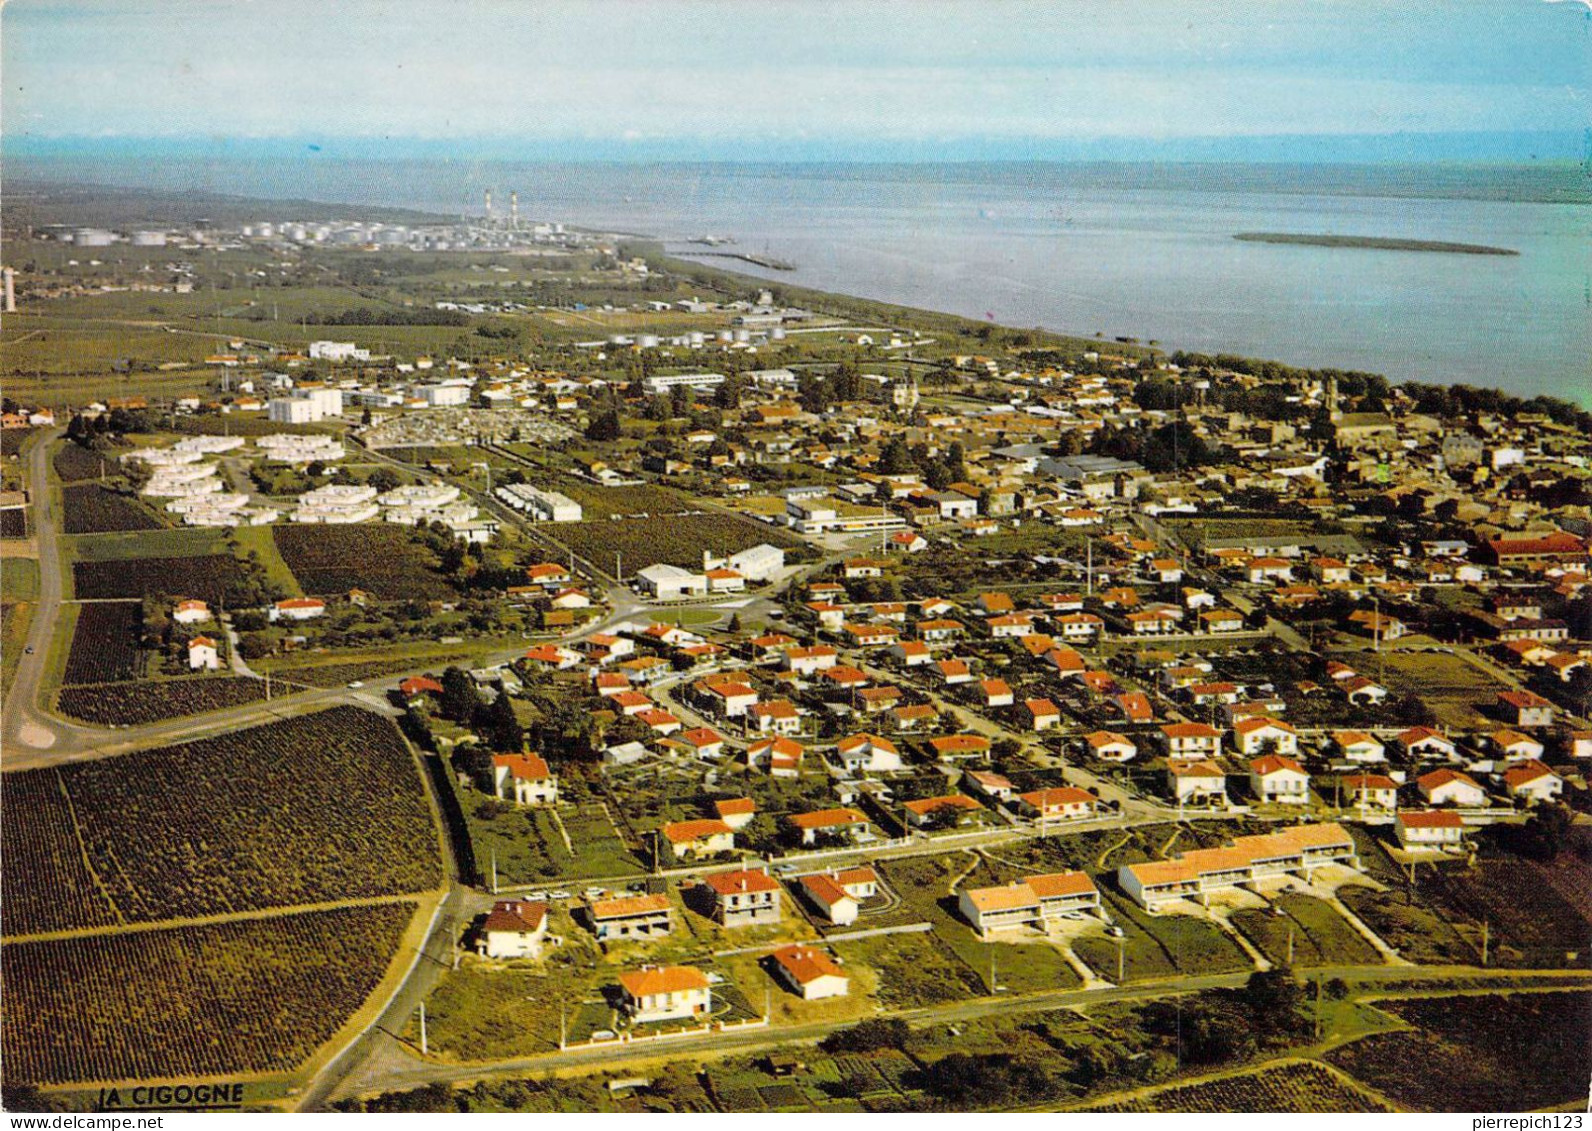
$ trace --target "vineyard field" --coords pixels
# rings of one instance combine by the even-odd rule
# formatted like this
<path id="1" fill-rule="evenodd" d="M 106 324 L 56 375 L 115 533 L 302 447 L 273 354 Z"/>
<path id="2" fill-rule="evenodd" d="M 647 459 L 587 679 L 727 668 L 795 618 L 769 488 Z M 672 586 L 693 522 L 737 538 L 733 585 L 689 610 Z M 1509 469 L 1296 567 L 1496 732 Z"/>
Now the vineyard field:
<path id="1" fill-rule="evenodd" d="M 1414 1030 L 1375 1034 L 1333 1049 L 1325 1056 L 1330 1062 L 1406 1107 L 1421 1111 L 1454 1111 L 1523 1112 L 1586 1099 L 1587 1080 L 1592 1078 L 1592 992 L 1557 992 L 1427 998 L 1377 1003 L 1413 1026 Z"/>
<path id="2" fill-rule="evenodd" d="M 116 474 L 120 465 L 115 453 L 92 451 L 73 442 L 64 442 L 52 460 L 55 472 L 63 484 L 100 478 L 102 470 L 107 474 Z"/>
<path id="3" fill-rule="evenodd" d="M 141 602 L 133 601 L 84 604 L 80 607 L 63 675 L 63 682 L 67 684 L 104 683 L 137 679 L 144 674 L 145 658 L 139 646 L 143 623 Z"/>
<path id="4" fill-rule="evenodd" d="M 0 510 L 0 538 L 16 539 L 27 537 L 29 530 L 28 510 L 23 507 L 14 507 Z"/>
<path id="5" fill-rule="evenodd" d="M 273 678 L 319 688 L 328 688 L 344 686 L 351 681 L 377 679 L 425 668 L 436 670 L 469 659 L 469 653 L 452 653 L 428 654 L 419 660 L 404 658 L 358 660 L 341 663 L 271 666 L 270 671 Z"/>
<path id="6" fill-rule="evenodd" d="M 415 542 L 409 528 L 387 525 L 276 525 L 271 532 L 283 559 L 306 593 L 323 595 L 344 593 L 353 588 L 364 588 L 383 600 L 444 598 L 455 594 L 449 581 L 429 566 L 425 547 Z"/>
<path id="7" fill-rule="evenodd" d="M 1426 890 L 1439 902 L 1473 945 L 1480 946 L 1480 926 L 1485 921 L 1490 927 L 1489 962 L 1499 965 L 1532 967 L 1585 966 L 1592 962 L 1592 925 L 1561 892 L 1541 878 L 1538 864 L 1516 857 L 1482 857 L 1473 870 L 1442 872 L 1438 884 Z"/>
<path id="8" fill-rule="evenodd" d="M 9 944 L 0 951 L 0 965 L 9 998 L 0 1042 L 9 1081 L 48 1084 L 288 1071 L 302 1063 L 354 1013 L 380 982 L 416 906 L 403 902 L 174 929 Z"/>
<path id="9" fill-rule="evenodd" d="M 126 496 L 107 489 L 96 483 L 82 483 L 64 487 L 62 492 L 63 530 L 66 534 L 86 534 L 160 529 L 164 525 L 144 508 Z"/>
<path id="10" fill-rule="evenodd" d="M 264 681 L 247 677 L 217 676 L 201 676 L 172 680 L 119 682 L 63 687 L 57 698 L 57 710 L 71 718 L 101 726 L 140 725 L 239 706 L 266 698 Z"/>
<path id="11" fill-rule="evenodd" d="M 684 568 L 701 568 L 703 550 L 724 554 L 735 553 L 764 542 L 791 551 L 808 549 L 807 544 L 783 530 L 715 513 L 699 513 L 665 517 L 563 523 L 539 528 L 600 569 L 611 570 L 618 552 L 627 577 L 650 565 L 665 563 Z"/>
<path id="12" fill-rule="evenodd" d="M 144 922 L 430 890 L 442 881 L 441 853 L 415 762 L 391 721 L 356 708 L 341 707 L 204 740 L 22 774 L 15 786 L 32 786 L 31 776 L 57 772 L 73 808 L 58 807 L 49 814 L 51 845 L 73 835 L 65 819 L 74 811 L 85 854 L 109 901 L 126 920 Z M 29 890 L 7 918 L 7 929 L 25 934 L 60 926 L 31 920 L 23 913 L 49 895 L 67 903 L 88 900 L 81 859 L 49 861 L 17 878 Z"/>
<path id="13" fill-rule="evenodd" d="M 0 932 L 6 935 L 82 927 L 108 926 L 117 922 L 115 910 L 99 890 L 76 837 L 70 802 L 54 769 L 40 770 L 0 775 L 0 805 L 11 817 L 0 822 L 0 855 L 6 863 L 0 871 Z"/>
<path id="14" fill-rule="evenodd" d="M 226 555 L 212 554 L 188 557 L 159 557 L 98 561 L 79 561 L 73 564 L 75 595 L 78 599 L 140 599 L 149 593 L 163 593 L 172 597 L 197 598 L 213 605 L 223 604 L 227 588 L 242 574 L 242 566 L 237 560 Z"/>
<path id="15" fill-rule="evenodd" d="M 1315 1063 L 1289 1063 L 1213 1080 L 1161 1089 L 1129 1101 L 1092 1107 L 1086 1110 L 1115 1113 L 1315 1113 L 1388 1112 L 1392 1109 L 1345 1083 L 1327 1068 Z"/>

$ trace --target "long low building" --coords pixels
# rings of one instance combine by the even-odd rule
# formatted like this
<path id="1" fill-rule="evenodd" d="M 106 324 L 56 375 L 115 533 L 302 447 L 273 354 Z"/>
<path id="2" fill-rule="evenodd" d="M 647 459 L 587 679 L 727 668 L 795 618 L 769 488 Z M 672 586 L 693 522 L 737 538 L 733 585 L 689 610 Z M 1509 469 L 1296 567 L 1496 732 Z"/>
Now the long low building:
<path id="1" fill-rule="evenodd" d="M 1150 911 L 1181 899 L 1204 899 L 1212 892 L 1227 890 L 1269 876 L 1302 873 L 1308 878 L 1314 868 L 1337 862 L 1359 867 L 1354 842 L 1348 833 L 1334 822 L 1291 827 L 1275 833 L 1238 837 L 1229 847 L 1189 850 L 1169 860 L 1123 865 L 1118 870 L 1118 881 L 1125 892 Z"/>
<path id="2" fill-rule="evenodd" d="M 1085 873 L 1076 871 L 1033 876 L 1004 886 L 963 890 L 959 897 L 959 911 L 984 938 L 997 931 L 1031 927 L 1042 929 L 1052 921 L 1097 911 L 1100 905 L 1100 894 L 1094 883 Z"/>

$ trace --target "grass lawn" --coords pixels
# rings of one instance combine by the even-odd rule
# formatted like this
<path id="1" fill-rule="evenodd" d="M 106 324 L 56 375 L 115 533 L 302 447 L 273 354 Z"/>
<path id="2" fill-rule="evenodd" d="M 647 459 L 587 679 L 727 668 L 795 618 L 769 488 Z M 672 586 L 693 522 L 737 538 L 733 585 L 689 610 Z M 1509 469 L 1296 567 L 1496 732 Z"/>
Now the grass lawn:
<path id="1" fill-rule="evenodd" d="M 183 527 L 161 530 L 74 536 L 61 539 L 70 560 L 81 562 L 111 561 L 158 557 L 183 557 L 212 555 L 226 552 L 228 533 L 225 529 Z"/>
<path id="2" fill-rule="evenodd" d="M 269 582 L 279 587 L 290 597 L 300 597 L 304 595 L 297 579 L 288 567 L 278 551 L 269 526 L 240 526 L 235 529 L 234 534 L 240 553 L 249 559 L 256 556 L 260 566 Z"/>
<path id="3" fill-rule="evenodd" d="M 850 969 L 867 966 L 877 975 L 877 999 L 887 1007 L 914 1007 L 966 999 L 985 993 L 984 984 L 974 972 L 948 949 L 935 933 L 924 932 L 887 935 L 843 942 L 835 945 L 834 951 Z"/>
<path id="4" fill-rule="evenodd" d="M 1293 937 L 1292 966 L 1299 968 L 1327 965 L 1372 965 L 1380 962 L 1380 954 L 1352 928 L 1332 906 L 1316 898 L 1296 893 L 1285 893 L 1273 900 L 1272 907 L 1284 913 L 1276 915 L 1271 909 L 1239 911 L 1232 916 L 1232 921 L 1267 958 L 1277 965 L 1289 964 L 1288 935 Z"/>
<path id="5" fill-rule="evenodd" d="M 32 619 L 33 607 L 29 602 L 14 603 L 0 601 L 0 701 L 7 696 L 28 635 Z"/>
<path id="6" fill-rule="evenodd" d="M 1477 704 L 1490 704 L 1499 688 L 1497 679 L 1456 654 L 1407 652 L 1389 648 L 1377 655 L 1369 650 L 1335 656 L 1365 674 L 1382 681 L 1393 695 L 1416 695 L 1427 704 L 1443 726 L 1460 731 L 1496 727 L 1497 723 L 1477 710 Z"/>
<path id="7" fill-rule="evenodd" d="M 1340 889 L 1338 895 L 1342 902 L 1374 932 L 1405 959 L 1422 965 L 1435 965 L 1478 962 L 1480 957 L 1465 942 L 1445 916 L 1438 914 L 1407 889 L 1379 892 L 1368 887 L 1350 886 Z"/>
<path id="8" fill-rule="evenodd" d="M 31 601 L 38 597 L 40 578 L 38 562 L 34 557 L 0 557 L 0 599 L 8 602 Z"/>
<path id="9" fill-rule="evenodd" d="M 1178 973 L 1195 974 L 1227 973 L 1251 968 L 1251 961 L 1222 929 L 1206 919 L 1192 915 L 1174 914 L 1150 915 L 1129 900 L 1113 891 L 1103 891 L 1104 902 L 1114 921 L 1127 932 L 1129 923 L 1138 928 L 1158 946 L 1173 969 Z M 1110 946 L 1112 963 L 1108 977 L 1114 976 L 1115 944 L 1113 940 Z M 1085 956 L 1085 960 L 1094 966 L 1094 961 Z"/>

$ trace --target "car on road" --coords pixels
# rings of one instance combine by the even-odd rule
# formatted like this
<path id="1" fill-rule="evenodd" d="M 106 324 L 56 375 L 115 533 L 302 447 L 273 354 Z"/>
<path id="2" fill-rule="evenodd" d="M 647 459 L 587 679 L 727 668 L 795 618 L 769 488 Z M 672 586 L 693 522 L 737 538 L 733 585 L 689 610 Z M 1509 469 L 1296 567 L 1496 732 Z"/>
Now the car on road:
<path id="1" fill-rule="evenodd" d="M 27 645 L 25 648 L 25 654 L 34 654 L 35 648 L 31 645 Z"/>
<path id="2" fill-rule="evenodd" d="M 559 889 L 548 892 L 548 898 L 554 900 L 567 900 L 572 898 L 572 894 L 566 890 Z"/>
<path id="3" fill-rule="evenodd" d="M 346 686 L 351 689 L 358 689 L 364 686 L 363 682 L 359 680 L 352 680 Z"/>

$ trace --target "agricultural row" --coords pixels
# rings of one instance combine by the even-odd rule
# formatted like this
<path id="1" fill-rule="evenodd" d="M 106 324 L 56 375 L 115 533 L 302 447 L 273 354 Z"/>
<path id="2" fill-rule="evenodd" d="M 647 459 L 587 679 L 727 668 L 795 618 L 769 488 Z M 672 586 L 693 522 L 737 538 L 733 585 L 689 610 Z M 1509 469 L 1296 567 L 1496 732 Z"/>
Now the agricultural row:
<path id="1" fill-rule="evenodd" d="M 806 548 L 806 544 L 785 531 L 717 513 L 700 513 L 641 519 L 619 519 L 560 524 L 540 529 L 597 567 L 606 571 L 613 570 L 616 554 L 622 558 L 621 566 L 626 576 L 660 562 L 686 568 L 700 568 L 704 549 L 719 554 L 735 553 L 764 542 L 790 550 Z"/>
<path id="2" fill-rule="evenodd" d="M 1403 1105 L 1420 1111 L 1530 1111 L 1573 1102 L 1584 1103 L 1592 1073 L 1592 994 L 1583 991 L 1418 999 L 1381 1003 L 1381 1007 L 1414 1027 L 1409 1030 L 1371 1035 L 1331 1050 L 1325 1059 Z"/>
<path id="3" fill-rule="evenodd" d="M 144 674 L 145 658 L 140 646 L 143 623 L 141 603 L 136 601 L 87 603 L 80 606 L 62 681 L 67 685 L 103 683 L 138 679 Z"/>
<path id="4" fill-rule="evenodd" d="M 184 557 L 156 557 L 101 561 L 80 561 L 73 564 L 74 594 L 80 600 L 113 599 L 141 599 L 148 593 L 163 593 L 176 597 L 198 598 L 214 605 L 222 604 L 229 588 L 243 579 L 243 567 L 234 557 L 212 554 Z"/>
<path id="5" fill-rule="evenodd" d="M 414 541 L 412 530 L 392 525 L 305 526 L 277 525 L 271 531 L 280 554 L 306 594 L 337 595 L 354 588 L 365 589 L 383 600 L 440 599 L 454 594 L 448 580 L 431 568 L 425 548 Z"/>
<path id="6" fill-rule="evenodd" d="M 163 525 L 152 513 L 127 496 L 108 489 L 96 483 L 83 483 L 64 487 L 62 491 L 63 531 L 71 535 L 160 529 Z"/>
<path id="7" fill-rule="evenodd" d="M 113 925 L 118 921 L 115 910 L 104 897 L 86 861 L 65 787 L 55 769 L 0 775 L 0 808 L 12 816 L 0 823 L 0 855 L 6 863 L 0 871 L 0 935 Z"/>
<path id="8" fill-rule="evenodd" d="M 29 530 L 28 514 L 26 508 L 9 508 L 0 511 L 0 538 L 14 539 L 27 537 Z"/>
<path id="9" fill-rule="evenodd" d="M 64 484 L 96 479 L 103 474 L 116 472 L 118 464 L 114 454 L 105 454 L 85 448 L 76 443 L 68 442 L 61 445 L 52 460 L 56 474 Z"/>
<path id="10" fill-rule="evenodd" d="M 57 696 L 57 710 L 66 716 L 99 726 L 137 726 L 190 715 L 236 707 L 264 699 L 266 692 L 264 680 L 240 676 L 203 676 L 181 679 L 77 685 L 63 688 Z M 278 693 L 285 693 L 292 688 L 278 688 Z"/>
<path id="11" fill-rule="evenodd" d="M 6 868 L 21 890 L 3 925 L 9 933 L 31 933 L 73 925 L 96 926 L 109 914 L 130 921 L 153 921 L 420 891 L 439 885 L 443 872 L 432 817 L 409 749 L 389 720 L 346 706 L 187 744 L 25 773 L 5 784 L 45 794 L 50 786 L 28 779 L 59 774 L 65 801 L 41 812 L 23 828 L 6 821 L 4 846 L 9 854 L 15 837 L 32 864 Z M 70 907 L 93 905 L 77 922 L 63 923 L 73 912 L 44 908 L 51 897 Z"/>
<path id="12" fill-rule="evenodd" d="M 9 1000 L 0 1025 L 0 1044 L 9 1083 L 49 1084 L 289 1071 L 304 1061 L 354 1013 L 378 985 L 416 907 L 403 902 L 183 928 L 8 944 L 0 952 L 0 967 Z"/>
<path id="13" fill-rule="evenodd" d="M 1228 1113 L 1232 1112 L 1317 1113 L 1389 1112 L 1389 1108 L 1359 1089 L 1350 1086 L 1331 1071 L 1316 1063 L 1288 1063 L 1203 1082 L 1160 1089 L 1127 1101 L 1094 1107 L 1091 1111 L 1114 1113 L 1174 1112 L 1179 1113 Z"/>

